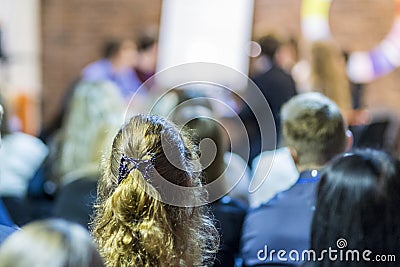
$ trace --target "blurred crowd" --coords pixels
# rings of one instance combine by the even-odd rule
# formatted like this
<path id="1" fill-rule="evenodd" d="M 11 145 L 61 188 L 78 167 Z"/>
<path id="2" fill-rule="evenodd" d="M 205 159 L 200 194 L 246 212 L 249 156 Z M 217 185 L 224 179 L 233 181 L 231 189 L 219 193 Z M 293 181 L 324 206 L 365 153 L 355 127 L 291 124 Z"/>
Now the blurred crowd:
<path id="1" fill-rule="evenodd" d="M 2 109 L 0 164 L 0 266 L 254 266 L 377 266 L 373 259 L 382 255 L 400 260 L 400 217 L 399 208 L 400 172 L 397 123 L 390 114 L 372 114 L 362 103 L 363 85 L 351 83 L 346 74 L 346 52 L 330 41 L 307 44 L 305 56 L 300 56 L 300 46 L 295 38 L 283 38 L 272 33 L 258 39 L 260 54 L 251 59 L 250 77 L 270 106 L 262 106 L 252 102 L 251 91 L 244 92 L 243 97 L 230 93 L 221 94 L 194 86 L 170 89 L 154 114 L 148 112 L 160 90 L 151 78 L 156 73 L 157 53 L 157 38 L 153 35 L 141 35 L 137 40 L 115 39 L 105 42 L 101 58 L 85 67 L 75 81 L 66 86 L 65 96 L 55 119 L 35 136 L 19 131 L 18 122 L 6 95 L 0 98 Z M 245 127 L 246 136 L 229 134 L 236 129 L 232 117 L 219 112 L 213 97 L 229 102 Z M 328 248 L 370 251 L 369 258 L 333 260 L 323 254 Z M 265 141 L 258 114 L 271 113 L 270 128 L 275 126 L 276 136 L 272 143 Z M 316 257 L 302 257 L 302 251 L 314 250 Z M 383 262 L 378 266 L 399 266 L 393 261 Z M 340 247 L 338 240 L 346 241 L 346 246 Z M 159 177 L 168 182 L 160 182 Z"/>

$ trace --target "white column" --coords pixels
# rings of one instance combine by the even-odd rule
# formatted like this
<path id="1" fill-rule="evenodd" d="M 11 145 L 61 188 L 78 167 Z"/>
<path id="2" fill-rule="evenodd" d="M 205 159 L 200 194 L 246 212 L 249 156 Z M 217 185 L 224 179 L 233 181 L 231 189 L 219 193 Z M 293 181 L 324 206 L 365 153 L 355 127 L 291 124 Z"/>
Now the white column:
<path id="1" fill-rule="evenodd" d="M 41 85 L 41 68 L 40 45 L 40 0 L 0 0 L 0 20 L 2 25 L 3 37 L 3 42 L 5 50 L 9 58 L 8 64 L 2 66 L 0 78 L 0 84 L 4 85 L 13 92 L 21 90 L 29 95 L 37 96 L 40 91 Z"/>

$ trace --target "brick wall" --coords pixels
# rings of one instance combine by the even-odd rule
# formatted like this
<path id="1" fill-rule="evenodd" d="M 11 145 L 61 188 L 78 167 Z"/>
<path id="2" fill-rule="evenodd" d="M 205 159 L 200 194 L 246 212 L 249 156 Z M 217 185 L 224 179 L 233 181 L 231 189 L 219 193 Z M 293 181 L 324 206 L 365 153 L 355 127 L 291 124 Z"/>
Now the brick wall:
<path id="1" fill-rule="evenodd" d="M 43 71 L 43 120 L 45 124 L 54 116 L 66 87 L 72 80 L 76 78 L 84 65 L 97 58 L 99 47 L 108 36 L 131 36 L 137 32 L 143 27 L 150 24 L 158 24 L 162 0 L 42 0 Z M 333 0 L 330 12 L 330 22 L 333 35 L 343 48 L 356 50 L 363 49 L 369 49 L 378 44 L 390 29 L 394 14 L 394 0 Z M 271 30 L 299 37 L 301 33 L 300 14 L 301 0 L 256 0 L 255 4 L 254 27 L 254 35 L 260 35 Z M 383 78 L 368 86 L 368 92 L 376 92 L 375 87 L 381 91 L 379 105 L 389 103 L 395 108 L 397 107 L 393 100 L 393 92 L 400 94 L 396 84 L 393 80 L 400 72 L 396 73 Z M 368 100 L 369 105 L 374 105 L 374 101 Z"/>
<path id="2" fill-rule="evenodd" d="M 48 123 L 53 117 L 68 85 L 77 78 L 81 70 L 85 65 L 99 57 L 99 50 L 105 39 L 112 37 L 133 37 L 143 26 L 158 25 L 161 7 L 161 0 L 46 0 L 42 0 L 42 33 L 43 45 L 42 49 L 43 71 L 43 100 L 42 111 L 44 124 Z"/>

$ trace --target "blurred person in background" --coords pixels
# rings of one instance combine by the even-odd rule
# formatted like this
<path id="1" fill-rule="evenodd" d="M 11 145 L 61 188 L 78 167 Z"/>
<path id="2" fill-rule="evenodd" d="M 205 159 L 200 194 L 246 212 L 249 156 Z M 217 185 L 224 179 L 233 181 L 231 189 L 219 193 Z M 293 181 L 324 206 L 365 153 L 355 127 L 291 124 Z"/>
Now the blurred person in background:
<path id="1" fill-rule="evenodd" d="M 202 162 L 202 160 L 208 161 L 212 153 L 209 149 L 200 147 L 201 156 L 200 160 L 203 166 L 203 184 L 209 184 L 217 180 L 226 179 L 219 190 L 226 193 L 210 204 L 211 211 L 215 217 L 216 225 L 219 231 L 221 240 L 219 249 L 213 266 L 235 266 L 235 260 L 238 256 L 241 231 L 248 201 L 248 194 L 249 176 L 246 164 L 240 157 L 229 152 L 224 144 L 223 129 L 219 123 L 213 120 L 214 116 L 212 110 L 201 104 L 195 105 L 196 98 L 192 99 L 188 98 L 189 102 L 192 100 L 192 104 L 185 104 L 184 102 L 174 110 L 172 117 L 174 122 L 191 130 L 195 141 L 200 144 L 202 140 L 211 140 L 215 145 L 215 156 L 211 162 Z M 234 181 L 238 181 L 233 190 L 228 192 L 230 188 L 234 185 Z"/>
<path id="2" fill-rule="evenodd" d="M 138 52 L 135 67 L 135 71 L 140 81 L 143 83 L 147 80 L 153 75 L 155 74 L 157 61 L 158 46 L 158 42 L 156 34 L 151 31 L 141 33 L 136 41 L 137 45 L 137 50 Z"/>
<path id="3" fill-rule="evenodd" d="M 206 138 L 210 138 L 216 146 L 216 154 L 213 160 L 205 170 L 204 174 L 203 183 L 208 184 L 222 176 L 226 178 L 225 190 L 231 189 L 227 194 L 236 201 L 241 202 L 244 206 L 248 206 L 248 188 L 250 180 L 250 171 L 244 160 L 238 155 L 230 151 L 231 146 L 228 134 L 224 128 L 217 122 L 212 119 L 223 120 L 216 113 L 211 102 L 208 98 L 208 96 L 195 88 L 180 89 L 172 90 L 167 96 L 175 95 L 177 100 L 170 116 L 171 120 L 178 125 L 183 126 L 191 130 L 191 132 L 195 137 L 197 143 Z M 235 181 L 239 182 L 235 185 Z"/>
<path id="4" fill-rule="evenodd" d="M 253 184 L 259 185 L 255 191 L 249 193 L 249 205 L 251 208 L 255 208 L 271 199 L 278 193 L 288 189 L 295 184 L 299 177 L 299 173 L 289 148 L 284 146 L 273 150 L 264 151 L 255 158 L 252 163 L 252 176 L 251 180 Z"/>
<path id="5" fill-rule="evenodd" d="M 351 133 L 346 129 L 346 125 L 338 106 L 320 93 L 305 93 L 294 97 L 283 105 L 281 113 L 283 143 L 289 148 L 293 159 L 300 174 L 295 184 L 287 190 L 276 194 L 274 198 L 256 208 L 249 211 L 244 222 L 241 241 L 241 253 L 245 266 L 298 266 L 302 262 L 289 259 L 281 260 L 277 254 L 269 254 L 272 250 L 276 252 L 280 250 L 289 251 L 293 250 L 302 251 L 309 248 L 311 222 L 315 206 L 315 193 L 319 178 L 319 170 L 332 158 L 350 148 L 352 143 Z"/>
<path id="6" fill-rule="evenodd" d="M 11 219 L 6 208 L 3 203 L 1 199 L 0 200 L 0 244 L 10 235 L 15 231 L 16 231 L 14 224 Z M 0 105 L 0 125 L 2 124 L 3 110 L 3 108 L 1 104 Z M 0 148 L 1 146 L 1 135 L 0 137 Z"/>
<path id="7" fill-rule="evenodd" d="M 349 80 L 346 73 L 346 59 L 340 49 L 333 42 L 321 42 L 312 42 L 311 49 L 311 74 L 310 72 L 311 87 L 312 91 L 320 92 L 335 102 L 339 107 L 348 125 L 353 125 L 366 124 L 369 120 L 368 113 L 364 110 L 354 110 L 353 105 L 352 94 Z"/>
<path id="8" fill-rule="evenodd" d="M 36 137 L 20 132 L 11 132 L 9 125 L 9 111 L 8 106 L 3 96 L 0 96 L 0 105 L 2 105 L 4 110 L 3 119 L 1 126 L 2 142 L 0 152 L 1 161 L 0 164 L 0 195 L 3 197 L 24 197 L 27 191 L 29 181 L 47 156 L 48 150 L 46 146 Z"/>
<path id="9" fill-rule="evenodd" d="M 129 101 L 130 98 L 136 91 L 140 87 L 141 83 L 134 70 L 135 65 L 136 67 L 138 53 L 136 44 L 132 41 L 127 39 L 108 40 L 104 45 L 102 59 L 101 59 L 90 64 L 83 69 L 81 74 L 81 78 L 83 81 L 96 82 L 101 82 L 106 81 L 113 82 L 119 89 L 126 101 Z"/>
<path id="10" fill-rule="evenodd" d="M 298 45 L 296 39 L 293 37 L 288 37 L 290 38 L 286 38 L 281 41 L 282 43 L 277 51 L 275 56 L 276 60 L 275 60 L 278 65 L 284 70 L 291 75 L 293 67 L 298 63 L 299 59 Z"/>
<path id="11" fill-rule="evenodd" d="M 56 183 L 58 190 L 54 205 L 54 216 L 64 218 L 79 223 L 87 228 L 92 213 L 94 200 L 95 200 L 97 182 L 100 175 L 100 162 L 105 149 L 109 147 L 113 137 L 118 130 L 123 121 L 124 109 L 124 102 L 118 89 L 112 83 L 106 82 L 81 82 L 77 86 L 72 97 L 70 110 L 66 117 L 58 137 L 55 154 L 51 163 L 54 177 L 47 177 Z"/>
<path id="12" fill-rule="evenodd" d="M 312 224 L 311 237 L 311 247 L 319 258 L 323 250 L 331 248 L 344 250 L 342 260 L 331 260 L 326 253 L 322 260 L 309 262 L 306 266 L 322 267 L 327 266 L 331 267 L 372 266 L 398 266 L 400 241 L 400 214 L 398 210 L 400 203 L 400 162 L 382 151 L 364 149 L 345 154 L 337 157 L 327 165 L 321 173 L 321 179 L 317 191 L 317 202 Z M 388 260 L 388 255 L 395 255 L 395 260 L 375 262 L 376 255 L 385 255 Z M 372 252 L 366 255 L 371 261 L 365 260 L 365 249 Z M 348 252 L 358 250 L 358 257 Z"/>
<path id="13" fill-rule="evenodd" d="M 0 248 L 0 267 L 42 267 L 46 266 L 59 267 L 104 267 L 103 262 L 88 232 L 82 226 L 61 220 L 52 219 L 50 220 L 40 221 L 34 222 L 23 227 L 22 230 L 14 233 L 4 242 Z"/>
<path id="14" fill-rule="evenodd" d="M 297 94 L 295 83 L 290 74 L 289 74 L 278 65 L 276 61 L 276 53 L 279 49 L 281 45 L 281 41 L 275 36 L 271 34 L 260 38 L 258 42 L 261 47 L 261 54 L 259 59 L 261 67 L 260 74 L 259 74 L 252 78 L 253 81 L 261 91 L 270 106 L 274 120 L 277 134 L 277 143 L 279 143 L 280 133 L 280 117 L 279 115 L 281 106 L 292 97 Z M 254 114 L 248 105 L 245 105 L 239 115 L 245 126 L 248 133 L 250 144 L 250 151 L 249 164 L 251 164 L 252 160 L 266 148 L 261 148 L 261 136 L 260 129 Z M 247 98 L 251 99 L 251 95 Z M 272 147 L 267 149 L 273 149 Z"/>
<path id="15" fill-rule="evenodd" d="M 12 219 L 17 225 L 21 225 L 21 221 L 28 221 L 31 217 L 32 206 L 30 202 L 25 199 L 29 185 L 35 173 L 44 162 L 48 153 L 48 148 L 42 141 L 35 137 L 21 132 L 11 132 L 9 125 L 9 110 L 6 102 L 0 95 L 0 102 L 4 109 L 3 119 L 1 125 L 1 130 L 2 138 L 0 152 L 0 195 Z"/>

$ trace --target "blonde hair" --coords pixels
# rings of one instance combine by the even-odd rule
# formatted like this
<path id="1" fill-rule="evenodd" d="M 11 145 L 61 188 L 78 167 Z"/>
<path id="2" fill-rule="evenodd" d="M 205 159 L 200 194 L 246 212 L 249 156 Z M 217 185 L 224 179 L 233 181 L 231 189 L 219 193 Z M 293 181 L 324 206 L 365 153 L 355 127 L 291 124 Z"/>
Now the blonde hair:
<path id="1" fill-rule="evenodd" d="M 332 44 L 327 42 L 316 42 L 312 44 L 312 57 L 311 66 L 313 85 L 313 90 L 323 94 L 332 100 L 338 105 L 342 112 L 347 112 L 352 109 L 350 85 L 346 74 L 346 70 L 344 58 L 340 53 L 340 50 Z M 341 59 L 344 62 L 340 62 Z"/>
<path id="2" fill-rule="evenodd" d="M 310 93 L 304 93 L 296 96 L 283 105 L 281 112 L 281 118 L 283 137 L 285 145 L 295 149 L 298 157 L 298 166 L 304 167 L 313 166 L 322 166 L 334 156 L 345 151 L 346 143 L 346 130 L 345 123 L 339 108 L 335 103 L 320 93 L 314 92 Z"/>
<path id="3" fill-rule="evenodd" d="M 41 221 L 31 223 L 22 228 L 22 230 L 14 233 L 4 242 L 0 248 L 0 267 L 41 267 L 45 266 L 60 267 L 100 267 L 104 265 L 100 256 L 88 232 L 80 225 L 57 219 Z"/>
<path id="4" fill-rule="evenodd" d="M 124 109 L 124 102 L 118 90 L 113 84 L 106 82 L 81 82 L 75 89 L 71 103 L 70 109 L 62 128 L 60 139 L 59 163 L 57 173 L 61 176 L 92 165 L 92 169 L 98 170 L 104 149 L 110 145 L 113 137 L 117 131 L 122 122 Z"/>
<path id="5" fill-rule="evenodd" d="M 95 216 L 92 228 L 92 232 L 107 266 L 198 266 L 210 263 L 213 259 L 218 248 L 219 236 L 205 207 L 179 207 L 162 202 L 162 193 L 148 181 L 152 180 L 151 175 L 146 174 L 144 178 L 142 172 L 136 169 L 132 170 L 122 182 L 118 185 L 119 169 L 122 155 L 141 160 L 149 159 L 152 154 L 154 167 L 159 174 L 170 182 L 181 186 L 198 188 L 198 193 L 190 197 L 202 199 L 206 198 L 206 191 L 202 187 L 197 150 L 184 132 L 180 132 L 175 125 L 160 117 L 154 116 L 136 115 L 117 134 L 113 143 L 111 155 L 105 165 L 104 173 L 99 182 Z M 165 149 L 162 144 L 161 135 L 168 145 L 168 152 L 177 153 L 178 164 L 184 168 L 175 167 L 167 158 Z"/>

